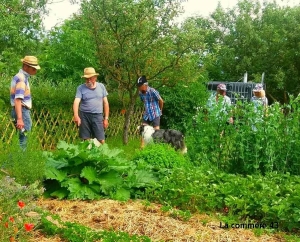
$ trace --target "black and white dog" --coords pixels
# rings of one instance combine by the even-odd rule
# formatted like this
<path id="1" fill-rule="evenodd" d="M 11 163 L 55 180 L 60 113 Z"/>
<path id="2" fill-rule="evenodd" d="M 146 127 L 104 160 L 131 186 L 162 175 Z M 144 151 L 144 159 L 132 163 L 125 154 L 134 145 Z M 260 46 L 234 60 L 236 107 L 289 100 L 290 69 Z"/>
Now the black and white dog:
<path id="1" fill-rule="evenodd" d="M 182 154 L 183 153 L 187 153 L 187 148 L 184 141 L 184 135 L 179 131 L 172 129 L 163 129 L 155 130 L 152 126 L 148 125 L 141 125 L 139 126 L 138 127 L 139 131 L 144 141 L 145 145 L 146 145 L 152 142 L 159 143 L 165 143 L 169 144 L 177 150 L 180 150 Z"/>

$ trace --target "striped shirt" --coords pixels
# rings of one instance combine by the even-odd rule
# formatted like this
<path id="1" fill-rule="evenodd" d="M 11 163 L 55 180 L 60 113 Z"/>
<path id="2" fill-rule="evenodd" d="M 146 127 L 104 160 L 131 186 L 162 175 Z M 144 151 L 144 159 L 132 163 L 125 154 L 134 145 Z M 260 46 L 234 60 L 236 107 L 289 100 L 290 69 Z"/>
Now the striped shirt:
<path id="1" fill-rule="evenodd" d="M 15 99 L 22 99 L 22 105 L 23 105 L 30 109 L 32 106 L 32 101 L 30 89 L 29 80 L 30 75 L 26 72 L 21 69 L 20 69 L 18 74 L 16 74 L 13 78 L 11 82 L 10 93 L 10 102 L 12 106 L 15 106 Z"/>
<path id="2" fill-rule="evenodd" d="M 153 88 L 149 87 L 147 87 L 147 90 L 145 94 L 141 93 L 142 92 L 139 93 L 141 100 L 144 104 L 145 110 L 143 117 L 144 121 L 145 120 L 153 121 L 156 118 L 161 116 L 161 111 L 159 105 L 159 100 L 162 99 L 158 91 Z"/>

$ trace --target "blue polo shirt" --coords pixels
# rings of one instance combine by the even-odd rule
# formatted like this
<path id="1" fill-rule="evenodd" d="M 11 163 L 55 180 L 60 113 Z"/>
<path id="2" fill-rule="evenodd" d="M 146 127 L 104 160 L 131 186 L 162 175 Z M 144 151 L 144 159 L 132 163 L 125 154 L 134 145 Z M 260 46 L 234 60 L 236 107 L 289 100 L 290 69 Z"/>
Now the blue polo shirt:
<path id="1" fill-rule="evenodd" d="M 97 82 L 96 87 L 97 88 L 92 89 L 88 88 L 85 84 L 80 85 L 77 89 L 75 97 L 81 99 L 80 104 L 80 111 L 90 113 L 103 113 L 103 98 L 107 96 L 108 95 L 107 91 L 105 87 L 102 83 Z"/>
<path id="2" fill-rule="evenodd" d="M 159 100 L 162 99 L 158 91 L 148 86 L 145 94 L 141 93 L 142 92 L 139 93 L 141 101 L 144 103 L 145 111 L 143 117 L 144 121 L 145 120 L 153 121 L 156 118 L 161 116 L 161 111 L 159 107 Z"/>

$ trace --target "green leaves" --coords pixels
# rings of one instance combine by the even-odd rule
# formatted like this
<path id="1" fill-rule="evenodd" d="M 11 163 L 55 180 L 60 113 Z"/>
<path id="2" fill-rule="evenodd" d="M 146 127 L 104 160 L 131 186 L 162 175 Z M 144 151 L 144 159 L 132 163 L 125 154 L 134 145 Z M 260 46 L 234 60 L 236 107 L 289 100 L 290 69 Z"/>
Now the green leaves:
<path id="1" fill-rule="evenodd" d="M 47 191 L 47 195 L 60 198 L 79 199 L 97 199 L 101 197 L 109 197 L 114 199 L 127 200 L 136 193 L 139 189 L 143 190 L 147 187 L 151 187 L 156 179 L 153 173 L 146 167 L 138 168 L 134 163 L 123 160 L 120 156 L 121 150 L 117 149 L 109 149 L 107 143 L 96 148 L 93 144 L 91 149 L 87 149 L 89 142 L 87 141 L 78 145 L 68 144 L 64 141 L 60 141 L 57 147 L 58 150 L 54 153 L 46 153 L 47 159 L 45 176 L 46 178 L 45 183 Z"/>

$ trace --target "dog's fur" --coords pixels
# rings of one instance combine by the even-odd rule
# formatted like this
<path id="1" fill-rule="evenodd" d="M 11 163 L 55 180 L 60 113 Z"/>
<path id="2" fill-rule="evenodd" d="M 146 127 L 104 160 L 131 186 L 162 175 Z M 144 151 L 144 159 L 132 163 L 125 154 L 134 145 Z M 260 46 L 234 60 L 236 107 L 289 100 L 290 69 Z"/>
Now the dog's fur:
<path id="1" fill-rule="evenodd" d="M 140 125 L 142 126 L 138 126 L 139 131 L 144 141 L 145 145 L 146 145 L 152 142 L 159 143 L 165 143 L 169 144 L 177 150 L 179 150 L 183 153 L 187 153 L 187 148 L 184 141 L 184 135 L 179 131 L 172 129 L 163 129 L 155 130 L 152 126 L 148 125 Z"/>

